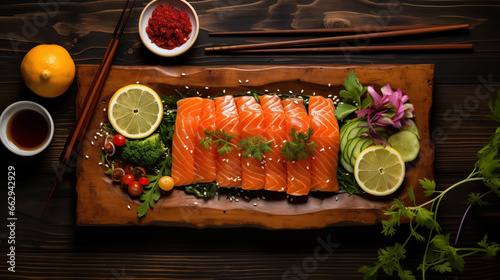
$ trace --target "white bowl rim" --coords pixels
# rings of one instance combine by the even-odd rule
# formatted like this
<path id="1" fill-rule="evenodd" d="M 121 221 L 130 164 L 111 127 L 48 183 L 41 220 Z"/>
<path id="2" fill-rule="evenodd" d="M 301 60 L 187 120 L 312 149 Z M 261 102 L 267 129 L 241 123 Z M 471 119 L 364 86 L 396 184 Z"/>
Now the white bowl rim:
<path id="1" fill-rule="evenodd" d="M 11 104 L 4 110 L 0 116 L 0 139 L 4 146 L 13 153 L 22 156 L 32 156 L 38 154 L 44 150 L 48 147 L 52 140 L 55 128 L 53 120 L 49 112 L 41 105 L 35 102 L 24 100 L 26 101 L 19 101 Z M 7 126 L 8 122 L 13 115 L 23 109 L 30 109 L 36 111 L 44 116 L 47 121 L 49 125 L 49 135 L 47 139 L 43 145 L 37 149 L 33 150 L 23 150 L 18 147 L 8 139 L 7 134 Z"/>
<path id="2" fill-rule="evenodd" d="M 199 19 L 197 14 L 195 10 L 192 5 L 188 2 L 184 0 L 153 0 L 145 6 L 141 13 L 138 24 L 139 34 L 142 41 L 145 46 L 152 52 L 157 55 L 164 57 L 173 57 L 178 56 L 184 53 L 192 47 L 196 40 L 198 36 L 199 30 Z M 178 47 L 171 50 L 161 48 L 152 43 L 145 31 L 142 27 L 143 18 L 145 17 L 145 13 L 151 6 L 157 4 L 159 5 L 163 3 L 171 3 L 179 3 L 183 5 L 187 6 L 192 13 L 193 17 L 189 16 L 192 23 L 194 33 L 186 43 Z"/>

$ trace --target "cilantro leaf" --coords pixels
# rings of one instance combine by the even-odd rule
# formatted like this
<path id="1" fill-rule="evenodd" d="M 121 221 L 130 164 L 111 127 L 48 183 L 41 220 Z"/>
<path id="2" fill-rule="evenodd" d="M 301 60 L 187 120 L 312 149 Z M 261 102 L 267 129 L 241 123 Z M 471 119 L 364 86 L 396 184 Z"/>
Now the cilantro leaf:
<path id="1" fill-rule="evenodd" d="M 434 212 L 432 212 L 422 207 L 423 208 L 418 208 L 415 219 L 415 220 L 419 226 L 420 225 L 430 229 L 433 229 L 439 231 L 440 227 L 436 220 L 434 218 Z"/>
<path id="2" fill-rule="evenodd" d="M 335 113 L 336 118 L 342 121 L 346 117 L 357 110 L 368 107 L 371 104 L 372 100 L 368 98 L 362 100 L 362 96 L 366 93 L 367 87 L 363 87 L 359 81 L 355 72 L 350 72 L 348 76 L 344 81 L 344 85 L 345 89 L 340 91 L 339 94 L 343 98 L 339 105 L 336 106 Z"/>
<path id="3" fill-rule="evenodd" d="M 480 206 L 483 206 L 488 204 L 489 203 L 481 199 L 481 194 L 472 192 L 470 193 L 469 194 L 468 201 L 472 203 L 476 203 Z"/>
<path id="4" fill-rule="evenodd" d="M 434 180 L 432 180 L 432 181 L 427 178 L 422 179 L 418 181 L 420 182 L 420 183 L 425 190 L 424 193 L 427 196 L 429 196 L 436 192 L 435 190 L 436 186 L 436 184 Z"/>

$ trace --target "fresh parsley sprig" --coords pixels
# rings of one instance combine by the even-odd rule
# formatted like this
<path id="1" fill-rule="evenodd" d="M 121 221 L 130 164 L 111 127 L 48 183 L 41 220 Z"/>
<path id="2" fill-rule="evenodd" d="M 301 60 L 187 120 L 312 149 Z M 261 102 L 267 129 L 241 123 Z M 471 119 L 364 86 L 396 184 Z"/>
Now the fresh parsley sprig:
<path id="1" fill-rule="evenodd" d="M 272 151 L 271 146 L 274 140 L 267 141 L 259 137 L 255 136 L 251 138 L 247 135 L 247 139 L 241 139 L 239 143 L 238 148 L 243 151 L 242 158 L 246 158 L 250 156 L 254 158 L 259 161 L 262 161 L 264 154 Z"/>
<path id="2" fill-rule="evenodd" d="M 246 139 L 241 139 L 237 145 L 229 141 L 236 136 L 221 130 L 214 131 L 210 130 L 205 130 L 204 132 L 205 136 L 200 141 L 201 146 L 208 150 L 213 143 L 218 148 L 217 152 L 221 155 L 224 155 L 231 152 L 233 148 L 243 151 L 242 157 L 246 158 L 250 156 L 254 158 L 259 161 L 262 161 L 264 154 L 271 151 L 271 145 L 273 142 L 273 140 L 267 141 L 260 137 L 254 136 L 250 138 L 248 135 Z"/>
<path id="3" fill-rule="evenodd" d="M 285 143 L 282 148 L 282 156 L 284 156 L 286 160 L 293 161 L 302 160 L 300 159 L 305 159 L 309 156 L 314 154 L 317 144 L 309 140 L 314 133 L 311 127 L 308 128 L 307 133 L 297 132 L 295 127 L 292 127 L 289 134 L 292 138 L 292 140 Z"/>
<path id="4" fill-rule="evenodd" d="M 436 190 L 436 184 L 434 180 L 425 179 L 418 181 L 424 189 L 424 194 L 429 197 L 435 195 L 432 199 L 417 206 L 413 187 L 409 192 L 409 198 L 414 206 L 407 206 L 401 199 L 395 199 L 390 207 L 383 213 L 391 217 L 387 220 L 382 222 L 383 229 L 382 234 L 389 237 L 396 233 L 396 226 L 400 226 L 401 217 L 409 219 L 410 234 L 404 244 L 397 244 L 378 250 L 378 260 L 370 266 L 364 266 L 358 270 L 364 274 L 364 279 L 375 279 L 379 270 L 383 270 L 388 275 L 392 275 L 396 271 L 400 279 L 416 279 L 410 270 L 405 270 L 399 261 L 406 257 L 406 244 L 413 238 L 420 242 L 425 241 L 426 245 L 422 260 L 417 269 L 421 271 L 424 280 L 427 271 L 431 270 L 443 273 L 450 272 L 454 270 L 463 271 L 466 257 L 478 253 L 483 253 L 485 257 L 495 257 L 500 250 L 500 244 L 487 241 L 487 235 L 477 243 L 478 247 L 470 248 L 456 248 L 462 224 L 471 206 L 466 210 L 457 233 L 455 242 L 452 246 L 449 240 L 450 234 L 444 234 L 437 220 L 437 215 L 440 203 L 447 193 L 461 185 L 474 181 L 482 181 L 490 190 L 482 195 L 475 193 L 469 194 L 468 202 L 484 205 L 483 197 L 490 193 L 495 193 L 500 197 L 500 126 L 486 146 L 478 152 L 478 157 L 473 171 L 464 179 L 448 187 L 442 191 Z M 500 91 L 495 106 L 491 105 L 491 111 L 496 116 L 500 111 Z M 426 238 L 417 231 L 418 228 L 427 228 L 429 232 Z"/>

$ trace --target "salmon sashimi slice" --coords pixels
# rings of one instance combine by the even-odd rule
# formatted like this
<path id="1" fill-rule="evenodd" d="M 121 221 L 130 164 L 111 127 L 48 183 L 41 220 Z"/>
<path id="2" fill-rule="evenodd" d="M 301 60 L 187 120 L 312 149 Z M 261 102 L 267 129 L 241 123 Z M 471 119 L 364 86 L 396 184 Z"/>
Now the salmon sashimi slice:
<path id="1" fill-rule="evenodd" d="M 181 99 L 177 104 L 177 113 L 174 131 L 172 147 L 172 164 L 171 175 L 174 181 L 175 186 L 179 186 L 188 185 L 194 183 L 195 178 L 194 163 L 194 154 L 196 137 L 201 106 L 203 99 L 198 97 Z"/>
<path id="2" fill-rule="evenodd" d="M 214 98 L 215 103 L 216 123 L 216 132 L 221 130 L 230 135 L 235 135 L 229 142 L 237 146 L 240 140 L 239 116 L 237 107 L 233 97 L 229 95 Z M 232 152 L 222 155 L 217 152 L 216 170 L 216 181 L 219 187 L 241 187 L 241 155 L 239 150 L 233 147 Z"/>
<path id="3" fill-rule="evenodd" d="M 303 196 L 309 193 L 311 185 L 311 174 L 310 169 L 309 158 L 293 161 L 287 160 L 287 194 L 295 196 Z M 284 108 L 286 128 L 287 133 L 291 133 L 292 128 L 295 128 L 297 132 L 307 133 L 309 126 L 309 118 L 302 99 L 285 98 L 282 102 Z M 293 139 L 290 135 L 287 136 L 289 141 Z"/>
<path id="4" fill-rule="evenodd" d="M 212 143 L 208 150 L 201 146 L 200 141 L 206 136 L 204 132 L 205 130 L 212 131 L 216 131 L 216 126 L 215 101 L 208 99 L 203 99 L 201 106 L 197 131 L 197 136 L 195 141 L 194 160 L 194 179 L 195 183 L 212 182 L 216 180 L 216 166 L 217 150 L 214 143 Z"/>
<path id="5" fill-rule="evenodd" d="M 309 100 L 309 109 L 310 125 L 313 129 L 314 133 L 311 137 L 311 141 L 315 142 L 318 145 L 315 150 L 315 154 L 311 158 L 311 191 L 339 192 L 339 188 L 337 176 L 339 141 L 339 129 L 337 120 L 335 116 L 335 108 L 332 100 L 319 96 L 311 96 Z"/>
<path id="6" fill-rule="evenodd" d="M 285 120 L 285 112 L 280 98 L 276 95 L 262 95 L 260 100 L 264 114 L 264 137 L 266 141 L 273 141 L 271 148 L 272 151 L 266 154 L 265 173 L 265 189 L 271 191 L 286 191 L 287 185 L 287 171 L 285 158 L 281 155 L 281 151 L 283 144 L 287 139 L 286 125 Z"/>
<path id="7" fill-rule="evenodd" d="M 235 98 L 235 101 L 237 105 L 239 116 L 240 135 L 242 139 L 248 139 L 254 137 L 259 137 L 263 139 L 264 125 L 264 114 L 261 105 L 257 102 L 253 96 L 243 96 Z M 258 160 L 250 155 L 247 157 L 242 157 L 242 166 L 241 170 L 242 174 L 242 183 L 241 187 L 246 190 L 258 190 L 264 188 L 265 180 L 265 172 L 264 159 Z M 245 150 L 241 150 L 241 154 L 244 154 Z"/>

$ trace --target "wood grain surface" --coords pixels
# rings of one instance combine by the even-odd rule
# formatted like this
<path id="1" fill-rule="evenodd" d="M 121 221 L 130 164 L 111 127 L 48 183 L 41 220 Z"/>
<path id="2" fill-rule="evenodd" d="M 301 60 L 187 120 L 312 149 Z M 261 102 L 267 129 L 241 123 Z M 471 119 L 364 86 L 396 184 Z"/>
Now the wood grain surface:
<path id="1" fill-rule="evenodd" d="M 54 118 L 56 130 L 52 144 L 41 154 L 28 158 L 15 156 L 1 146 L 3 181 L 0 191 L 0 242 L 0 279 L 304 279 L 362 279 L 357 269 L 376 260 L 377 249 L 403 239 L 409 231 L 402 229 L 396 237 L 382 238 L 380 225 L 356 227 L 352 226 L 305 230 L 265 230 L 252 228 L 198 229 L 175 227 L 76 227 L 76 161 L 57 187 L 44 219 L 40 219 L 40 214 L 51 186 L 61 151 L 75 118 L 77 93 L 76 80 L 66 94 L 54 99 L 41 99 L 26 88 L 20 74 L 20 64 L 25 54 L 37 44 L 60 44 L 68 50 L 77 64 L 99 64 L 123 4 L 123 0 L 2 0 L 0 4 L 0 110 L 19 100 L 32 100 L 45 106 Z M 156 57 L 144 47 L 137 32 L 137 24 L 141 9 L 150 1 L 138 0 L 114 60 L 114 65 L 129 66 L 147 65 L 152 66 L 272 65 L 325 64 L 351 65 L 360 64 L 435 64 L 435 74 L 430 130 L 435 150 L 435 178 L 439 189 L 443 189 L 468 175 L 473 168 L 477 151 L 486 144 L 498 125 L 488 117 L 488 102 L 500 88 L 500 16 L 500 3 L 494 0 L 415 0 L 411 1 L 271 0 L 229 0 L 189 1 L 199 14 L 201 27 L 199 37 L 191 50 L 182 56 L 171 59 Z M 291 39 L 298 37 L 208 37 L 209 31 L 270 30 L 377 25 L 439 24 L 445 25 L 468 23 L 471 27 L 469 31 L 384 40 L 348 42 L 348 46 L 417 44 L 474 43 L 474 51 L 446 51 L 363 53 L 252 55 L 206 55 L 203 50 L 207 47 Z M 474 206 L 467 217 L 459 242 L 460 247 L 474 246 L 487 232 L 490 240 L 500 243 L 498 224 L 500 217 L 500 198 L 492 196 L 486 198 L 490 205 L 480 207 Z M 468 205 L 467 194 L 472 191 L 483 194 L 487 190 L 480 182 L 465 185 L 447 194 L 438 213 L 443 230 L 455 238 L 461 218 Z M 478 255 L 467 258 L 464 272 L 443 275 L 432 273 L 425 279 L 500 279 L 499 259 L 487 260 Z M 10 252 L 7 223 L 7 166 L 16 168 L 16 273 L 8 271 L 7 256 Z M 405 264 L 415 269 L 418 265 L 423 247 L 422 243 L 410 243 Z M 312 263 L 317 249 L 328 258 Z M 329 241 L 328 251 L 321 246 Z"/>

